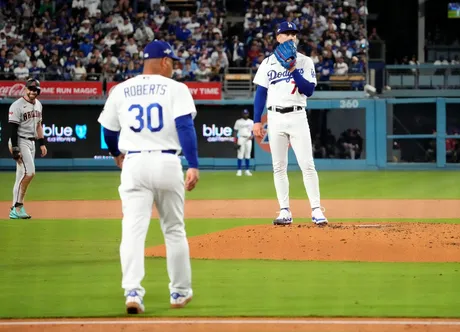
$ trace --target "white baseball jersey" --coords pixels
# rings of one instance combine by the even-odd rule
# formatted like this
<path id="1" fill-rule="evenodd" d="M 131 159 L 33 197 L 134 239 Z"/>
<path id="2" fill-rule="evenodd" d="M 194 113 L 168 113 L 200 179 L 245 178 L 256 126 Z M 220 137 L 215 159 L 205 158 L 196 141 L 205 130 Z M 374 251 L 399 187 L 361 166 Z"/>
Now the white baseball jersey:
<path id="1" fill-rule="evenodd" d="M 18 124 L 18 135 L 27 138 L 37 138 L 37 126 L 42 120 L 42 105 L 40 101 L 36 98 L 34 104 L 21 97 L 11 104 L 9 111 L 9 122 Z"/>
<path id="2" fill-rule="evenodd" d="M 98 122 L 104 127 L 113 131 L 120 131 L 119 143 L 119 150 L 124 153 L 128 151 L 163 150 L 173 150 L 182 151 L 175 124 L 175 119 L 184 115 L 191 114 L 194 120 L 197 111 L 191 93 L 186 85 L 160 75 L 138 75 L 115 86 L 111 92 L 99 117 Z"/>
<path id="3" fill-rule="evenodd" d="M 292 74 L 279 63 L 274 54 L 273 54 L 263 60 L 258 69 L 253 82 L 268 89 L 266 107 L 275 106 L 286 107 L 299 106 L 305 107 L 307 104 L 307 97 L 299 92 L 295 84 Z M 298 70 L 306 80 L 317 85 L 316 74 L 314 64 L 311 58 L 302 54 L 297 51 L 297 60 L 296 67 Z"/>
<path id="4" fill-rule="evenodd" d="M 234 130 L 238 130 L 238 137 L 250 137 L 252 133 L 252 129 L 254 124 L 253 120 L 241 118 L 237 120 L 236 121 L 234 125 Z"/>

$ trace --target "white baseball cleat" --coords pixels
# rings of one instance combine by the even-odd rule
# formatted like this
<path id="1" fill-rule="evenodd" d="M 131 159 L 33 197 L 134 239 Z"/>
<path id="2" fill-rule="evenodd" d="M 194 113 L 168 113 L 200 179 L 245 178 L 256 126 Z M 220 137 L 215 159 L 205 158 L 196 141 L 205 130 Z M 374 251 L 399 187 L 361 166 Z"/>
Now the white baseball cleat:
<path id="1" fill-rule="evenodd" d="M 179 292 L 174 292 L 170 294 L 170 302 L 171 308 L 182 308 L 186 306 L 192 299 L 193 295 L 193 291 L 189 291 L 186 295 L 178 293 Z"/>
<path id="2" fill-rule="evenodd" d="M 281 209 L 281 210 L 278 217 L 277 218 L 273 220 L 273 225 L 290 225 L 293 221 L 292 214 L 290 210 L 288 209 Z"/>
<path id="3" fill-rule="evenodd" d="M 324 216 L 323 211 L 324 208 L 317 208 L 312 211 L 312 222 L 319 226 L 324 226 L 328 224 L 328 221 L 326 217 Z"/>
<path id="4" fill-rule="evenodd" d="M 126 297 L 126 309 L 128 314 L 139 314 L 144 313 L 145 309 L 145 307 L 143 302 L 143 298 L 134 290 L 131 290 Z"/>
<path id="5" fill-rule="evenodd" d="M 252 173 L 248 170 L 246 170 L 245 173 L 246 176 L 252 176 Z"/>
<path id="6" fill-rule="evenodd" d="M 236 174 L 236 176 L 242 176 L 242 170 L 238 170 Z"/>

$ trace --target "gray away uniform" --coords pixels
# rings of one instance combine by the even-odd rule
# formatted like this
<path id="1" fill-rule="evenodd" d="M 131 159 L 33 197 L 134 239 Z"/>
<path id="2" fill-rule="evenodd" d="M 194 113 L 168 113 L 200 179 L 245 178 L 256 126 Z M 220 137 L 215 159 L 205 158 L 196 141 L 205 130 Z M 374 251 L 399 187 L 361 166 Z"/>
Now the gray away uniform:
<path id="1" fill-rule="evenodd" d="M 37 125 L 42 122 L 42 105 L 38 99 L 35 99 L 35 104 L 30 103 L 22 97 L 16 100 L 9 108 L 9 122 L 14 123 L 19 125 L 18 130 L 18 144 L 22 157 L 22 165 L 16 164 L 16 179 L 13 191 L 13 205 L 19 201 L 20 193 L 21 183 L 26 175 L 33 175 L 35 171 L 34 156 L 35 158 L 35 141 L 37 138 Z M 8 145 L 11 147 L 11 138 Z"/>

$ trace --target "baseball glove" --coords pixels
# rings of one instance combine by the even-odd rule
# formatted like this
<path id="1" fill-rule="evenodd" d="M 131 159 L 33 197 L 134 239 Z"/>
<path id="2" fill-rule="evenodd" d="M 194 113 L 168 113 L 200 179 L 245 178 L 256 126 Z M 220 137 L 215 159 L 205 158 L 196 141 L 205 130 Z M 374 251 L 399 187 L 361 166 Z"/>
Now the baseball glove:
<path id="1" fill-rule="evenodd" d="M 240 147 L 241 146 L 236 143 L 234 143 L 234 148 L 235 150 L 239 150 Z"/>
<path id="2" fill-rule="evenodd" d="M 289 40 L 277 46 L 274 52 L 275 56 L 279 62 L 284 68 L 289 70 L 289 69 L 293 68 L 296 64 L 297 51 L 296 48 L 295 44 L 293 40 Z"/>

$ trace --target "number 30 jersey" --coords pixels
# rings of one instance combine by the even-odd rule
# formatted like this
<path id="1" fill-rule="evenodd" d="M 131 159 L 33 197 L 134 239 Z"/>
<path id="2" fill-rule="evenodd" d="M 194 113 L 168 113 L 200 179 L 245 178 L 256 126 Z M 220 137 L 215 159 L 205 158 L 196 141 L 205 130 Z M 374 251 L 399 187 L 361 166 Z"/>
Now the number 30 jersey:
<path id="1" fill-rule="evenodd" d="M 120 131 L 119 142 L 119 150 L 123 153 L 130 151 L 153 150 L 175 150 L 182 151 L 176 128 L 175 119 L 191 113 L 193 120 L 197 112 L 191 93 L 186 85 L 160 75 L 138 75 L 114 86 L 97 121 L 105 128 L 112 131 Z"/>
<path id="2" fill-rule="evenodd" d="M 299 92 L 295 84 L 292 74 L 279 63 L 274 54 L 264 59 L 260 65 L 254 78 L 253 83 L 259 85 L 268 89 L 266 107 L 275 106 L 288 107 L 297 106 L 306 107 L 307 101 L 307 97 Z M 296 68 L 306 80 L 317 85 L 316 74 L 314 64 L 311 58 L 302 54 L 297 51 L 297 57 Z"/>

